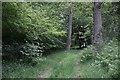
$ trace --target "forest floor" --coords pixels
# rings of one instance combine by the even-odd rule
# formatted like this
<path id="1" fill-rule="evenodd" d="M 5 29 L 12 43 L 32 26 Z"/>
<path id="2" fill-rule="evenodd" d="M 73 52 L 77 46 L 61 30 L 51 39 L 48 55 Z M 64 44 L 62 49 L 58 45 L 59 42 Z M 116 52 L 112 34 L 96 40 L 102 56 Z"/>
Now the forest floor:
<path id="1" fill-rule="evenodd" d="M 39 78 L 37 79 L 42 78 L 100 78 L 103 74 L 105 72 L 98 73 L 98 69 L 94 67 L 89 66 L 91 65 L 91 61 L 89 61 L 86 63 L 80 63 L 81 51 L 79 50 L 72 50 L 70 51 L 60 51 L 52 52 L 52 54 L 50 54 L 41 58 L 37 61 L 38 63 L 37 65 L 33 66 L 26 64 L 21 64 L 16 61 L 17 62 L 4 62 L 3 67 L 1 68 L 3 68 L 2 72 L 3 76 L 3 78 Z"/>

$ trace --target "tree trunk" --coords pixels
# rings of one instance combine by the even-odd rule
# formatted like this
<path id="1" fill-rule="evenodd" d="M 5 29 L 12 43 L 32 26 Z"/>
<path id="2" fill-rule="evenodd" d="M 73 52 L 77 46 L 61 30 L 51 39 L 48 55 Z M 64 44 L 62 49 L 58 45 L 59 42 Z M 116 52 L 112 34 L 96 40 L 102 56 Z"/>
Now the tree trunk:
<path id="1" fill-rule="evenodd" d="M 69 50 L 70 50 L 71 46 L 71 40 L 72 28 L 72 11 L 71 4 L 69 8 L 68 19 L 68 23 L 67 28 L 68 26 L 67 31 L 67 45 L 66 49 Z"/>
<path id="2" fill-rule="evenodd" d="M 93 34 L 93 42 L 92 40 L 93 46 L 97 47 L 95 46 L 100 43 L 102 40 L 102 25 L 101 12 L 101 8 L 102 2 L 94 2 L 94 12 L 93 17 L 94 21 Z"/>

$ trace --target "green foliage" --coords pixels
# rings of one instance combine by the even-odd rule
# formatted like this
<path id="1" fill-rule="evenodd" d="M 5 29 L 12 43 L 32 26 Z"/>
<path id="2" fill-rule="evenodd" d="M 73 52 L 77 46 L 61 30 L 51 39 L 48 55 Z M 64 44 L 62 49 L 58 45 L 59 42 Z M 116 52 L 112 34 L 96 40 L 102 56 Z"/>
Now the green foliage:
<path id="1" fill-rule="evenodd" d="M 41 56 L 44 51 L 43 52 L 43 47 L 42 42 L 40 45 L 38 42 L 34 43 L 31 43 L 31 44 L 28 42 L 27 41 L 25 45 L 23 45 L 23 50 L 22 48 L 21 53 L 25 55 L 26 56 L 33 57 L 37 56 L 37 57 Z"/>
<path id="2" fill-rule="evenodd" d="M 98 51 L 98 53 L 96 53 L 95 65 L 98 66 L 100 66 L 108 72 L 108 74 L 109 74 L 113 77 L 118 78 L 119 77 L 118 68 L 119 61 L 118 52 L 118 47 L 117 43 L 116 43 L 111 40 L 109 43 L 108 43 L 103 47 L 101 52 Z"/>
<path id="3" fill-rule="evenodd" d="M 2 24 L 3 28 L 2 29 L 3 35 L 2 33 L 3 41 L 3 59 L 7 59 L 11 58 L 11 61 L 18 60 L 19 58 L 18 64 L 17 62 L 9 63 L 3 61 L 3 77 L 18 78 L 34 77 L 38 77 L 38 74 L 43 72 L 43 69 L 47 68 L 52 66 L 55 70 L 52 72 L 50 77 L 63 77 L 61 76 L 69 77 L 73 77 L 75 73 L 74 72 L 75 60 L 79 57 L 81 63 L 84 63 L 81 69 L 81 72 L 83 72 L 81 76 L 90 77 L 96 77 L 94 76 L 102 77 L 106 77 L 106 75 L 102 74 L 106 70 L 106 74 L 110 75 L 113 77 L 119 77 L 120 72 L 116 72 L 118 71 L 119 56 L 118 55 L 118 47 L 116 43 L 113 41 L 103 43 L 105 44 L 100 44 L 97 48 L 97 50 L 93 51 L 93 47 L 89 46 L 85 48 L 79 52 L 72 51 L 68 52 L 66 51 L 54 53 L 50 55 L 47 58 L 41 57 L 45 50 L 53 48 L 64 48 L 65 46 L 66 40 L 67 20 L 68 15 L 67 10 L 69 5 L 68 4 L 70 3 L 56 3 L 34 2 L 36 3 L 28 2 L 23 2 L 25 3 L 17 2 L 3 2 L 2 5 Z M 72 33 L 73 46 L 77 44 L 73 44 L 75 42 L 78 40 L 78 37 L 83 38 L 91 38 L 93 22 L 93 14 L 92 7 L 93 9 L 93 4 L 89 3 L 74 3 L 72 4 L 73 14 L 73 29 Z M 120 24 L 118 14 L 119 16 L 119 5 L 115 3 L 116 4 L 108 3 L 103 3 L 102 9 L 103 35 L 103 39 L 107 41 L 107 40 L 115 38 L 119 36 L 120 34 L 117 33 Z M 94 61 L 91 65 L 90 64 L 86 64 L 89 60 Z M 63 64 L 57 65 L 59 61 L 60 61 L 63 60 Z M 31 63 L 31 65 L 21 64 L 24 62 Z M 97 67 L 98 68 L 102 69 L 99 71 L 97 71 Z M 78 34 L 82 35 L 83 36 L 78 36 Z M 61 73 L 61 71 L 62 70 L 65 72 Z M 117 7 L 117 10 L 115 10 L 115 7 Z M 118 15 L 115 14 L 117 13 Z"/>
<path id="4" fill-rule="evenodd" d="M 69 52 L 71 51 L 67 51 L 63 52 L 66 54 L 63 54 L 67 56 L 61 60 L 58 64 L 54 66 L 53 70 L 50 75 L 49 77 L 52 78 L 71 78 L 75 77 L 76 71 L 75 69 L 76 65 L 77 62 L 75 61 L 79 58 L 76 56 L 80 55 L 77 53 L 80 51 L 78 51 L 72 50 L 74 51 Z"/>
<path id="5" fill-rule="evenodd" d="M 39 78 L 40 75 L 44 73 L 44 71 L 49 70 L 47 69 L 52 68 L 52 71 L 49 73 L 48 78 L 53 78 L 57 77 L 64 78 L 76 78 L 75 74 L 81 74 L 80 75 L 81 78 L 111 78 L 110 74 L 115 72 L 113 72 L 109 73 L 105 71 L 102 67 L 97 67 L 96 65 L 98 64 L 95 64 L 92 60 L 88 60 L 87 62 L 83 64 L 80 62 L 77 63 L 81 65 L 77 67 L 80 67 L 80 73 L 77 72 L 76 69 L 76 61 L 81 59 L 83 51 L 77 50 L 73 50 L 69 51 L 60 51 L 52 53 L 52 54 L 45 57 L 40 58 L 36 61 L 39 63 L 35 66 L 32 66 L 27 64 L 19 63 L 19 61 L 12 62 L 8 62 L 4 61 L 2 62 L 4 63 L 2 68 L 3 68 L 2 70 L 3 78 Z M 93 62 L 94 64 L 94 65 L 92 64 Z M 90 48 L 89 50 L 91 51 Z M 87 49 L 86 51 L 88 52 Z"/>
<path id="6" fill-rule="evenodd" d="M 103 22 L 102 20 L 103 25 L 102 23 L 103 29 L 102 28 L 103 34 L 103 38 L 104 40 L 108 40 L 108 41 L 115 38 L 120 38 L 118 36 L 119 24 L 120 26 L 119 21 L 120 20 L 118 16 L 114 11 L 114 4 L 110 3 L 104 3 L 102 6 L 102 15 L 103 13 L 102 18 Z"/>
<path id="7" fill-rule="evenodd" d="M 18 3 L 20 2 L 7 3 L 7 2 L 2 4 L 3 10 L 3 16 L 2 14 L 3 20 L 3 39 L 4 43 L 9 44 L 13 42 L 25 42 L 26 40 L 26 39 L 31 41 L 35 39 L 37 39 L 41 40 L 44 44 L 45 48 L 48 49 L 53 48 L 51 47 L 61 48 L 65 46 L 66 40 L 67 18 L 67 14 L 68 3 L 46 3 L 42 2 L 38 3 L 39 2 L 34 3 L 28 2 L 30 3 Z M 81 3 L 74 3 L 72 4 L 73 10 L 73 31 L 73 40 L 77 42 L 76 37 L 78 33 L 81 29 L 80 27 L 82 26 L 85 27 L 85 31 L 84 36 L 80 36 L 83 37 L 90 37 L 91 33 L 92 21 L 92 5 L 89 5 L 92 3 L 87 4 Z M 85 7 L 86 9 L 86 10 L 84 9 Z M 88 18 L 89 15 L 89 20 Z M 81 12 L 82 11 L 84 12 Z"/>
<path id="8" fill-rule="evenodd" d="M 103 45 L 102 49 L 100 46 L 101 49 L 98 49 L 93 51 L 93 48 L 91 47 L 86 48 L 86 51 L 84 48 L 84 51 L 82 53 L 81 62 L 86 62 L 91 59 L 95 62 L 92 63 L 92 66 L 95 66 L 102 69 L 106 71 L 106 73 L 110 75 L 110 76 L 114 78 L 118 78 L 119 76 L 118 67 L 119 61 L 118 50 L 118 46 L 116 42 L 117 41 L 112 40 L 111 41 L 105 44 L 101 44 Z"/>
<path id="9" fill-rule="evenodd" d="M 91 66 L 91 62 L 92 64 L 93 62 L 91 59 L 90 61 L 86 61 L 86 63 L 82 64 L 80 64 L 81 72 L 80 70 L 81 74 L 81 78 L 100 78 L 98 79 L 106 78 L 104 79 L 109 78 L 110 78 L 110 75 L 105 72 L 102 68 L 99 68 L 95 66 Z"/>
<path id="10" fill-rule="evenodd" d="M 111 3 L 113 4 L 113 9 L 114 13 L 118 13 L 116 14 L 120 15 L 120 0 L 119 2 L 115 2 Z"/>
<path id="11" fill-rule="evenodd" d="M 33 66 L 30 64 L 22 63 L 19 61 L 18 60 L 9 62 L 8 61 L 4 61 L 3 59 L 2 64 L 3 62 L 2 69 L 2 78 L 39 78 L 39 77 L 44 71 L 45 70 L 48 68 L 56 66 L 56 64 L 60 61 L 65 57 L 66 57 L 66 52 L 64 51 L 57 51 L 59 52 L 55 52 L 50 55 L 45 57 L 44 56 L 41 58 L 39 58 L 35 61 L 39 64 L 37 64 L 34 66 Z"/>
<path id="12" fill-rule="evenodd" d="M 19 19 L 20 19 L 19 13 L 20 15 L 20 9 L 17 3 L 2 3 L 2 15 L 3 13 L 2 18 L 2 31 L 3 29 L 2 33 L 3 31 L 2 35 L 3 43 L 10 44 L 13 42 L 17 42 L 15 41 L 19 42 L 24 41 L 24 39 L 26 36 L 24 31 L 22 27 L 21 28 L 22 25 Z"/>
<path id="13" fill-rule="evenodd" d="M 27 43 L 20 43 L 22 44 L 18 43 L 13 43 L 10 45 L 4 45 L 3 48 L 3 59 L 8 61 L 11 60 L 9 61 L 14 60 L 19 60 L 23 62 L 28 62 L 29 63 L 33 62 L 34 65 L 34 62 L 32 61 L 36 61 L 33 59 L 36 58 L 36 60 L 38 56 L 40 58 L 44 52 L 44 47 L 42 42 L 41 44 L 37 42 L 33 42 L 31 43 L 27 41 L 25 42 Z"/>
<path id="14" fill-rule="evenodd" d="M 26 42 L 23 46 L 22 44 L 22 49 L 21 47 L 20 51 L 22 55 L 22 59 L 20 60 L 24 59 L 22 60 L 25 61 L 29 62 L 29 63 L 33 61 L 33 59 L 39 57 L 40 58 L 44 52 L 44 48 L 43 50 L 44 47 L 42 42 L 41 44 L 37 42 L 33 43 L 34 42 L 30 43 L 26 41 Z M 37 63 L 33 63 L 33 65 L 35 64 Z"/>
<path id="15" fill-rule="evenodd" d="M 86 38 L 86 39 L 90 38 L 90 37 L 92 34 L 91 30 L 92 31 L 93 22 L 93 18 L 92 9 L 93 5 L 90 3 L 84 4 L 86 3 L 74 3 L 73 10 L 73 31 L 72 31 L 73 33 L 72 38 L 73 36 L 73 40 L 74 38 L 76 43 L 78 43 L 74 45 L 79 45 L 78 41 L 79 41 L 80 38 Z"/>
<path id="16" fill-rule="evenodd" d="M 45 48 L 59 47 L 64 46 L 64 39 L 62 38 L 66 37 L 65 25 L 63 25 L 65 21 L 64 8 L 64 4 L 62 5 L 61 3 L 57 3 L 58 5 L 56 6 L 55 4 L 47 3 L 16 3 L 18 2 L 9 3 L 5 2 L 7 3 L 3 3 L 3 14 L 5 15 L 2 15 L 3 19 L 3 39 L 4 43 L 8 44 L 15 42 L 25 42 L 26 39 L 30 41 L 35 40 L 37 39 L 42 41 L 46 47 Z M 58 9 L 57 10 L 57 6 L 62 6 Z M 62 10 L 63 12 L 60 11 Z"/>
<path id="17" fill-rule="evenodd" d="M 66 4 L 58 3 L 57 4 L 59 5 L 57 5 L 53 3 L 46 3 L 42 2 L 38 3 L 30 3 L 32 2 L 26 3 L 14 2 L 10 3 L 6 2 L 2 4 L 2 10 L 3 12 L 2 19 L 3 29 L 2 27 L 3 33 L 3 44 L 4 48 L 3 53 L 4 54 L 8 56 L 12 56 L 7 58 L 12 58 L 11 60 L 15 58 L 21 58 L 21 57 L 26 61 L 30 62 L 32 57 L 35 56 L 33 57 L 37 56 L 40 57 L 44 51 L 42 50 L 46 49 L 57 48 L 62 48 L 65 46 L 66 40 L 66 35 L 65 12 Z M 34 41 L 35 40 L 37 41 Z M 26 42 L 27 41 L 29 42 Z"/>
<path id="18" fill-rule="evenodd" d="M 22 55 L 20 51 L 22 47 L 20 44 L 16 43 L 12 43 L 12 45 L 3 45 L 2 48 L 2 55 L 3 55 L 2 59 L 6 60 L 10 60 L 10 61 L 14 59 L 14 60 L 19 59 Z"/>
<path id="19" fill-rule="evenodd" d="M 88 46 L 88 47 L 82 50 L 81 52 L 82 54 L 80 62 L 84 63 L 85 62 L 92 59 L 93 57 L 93 47 L 92 46 Z"/>

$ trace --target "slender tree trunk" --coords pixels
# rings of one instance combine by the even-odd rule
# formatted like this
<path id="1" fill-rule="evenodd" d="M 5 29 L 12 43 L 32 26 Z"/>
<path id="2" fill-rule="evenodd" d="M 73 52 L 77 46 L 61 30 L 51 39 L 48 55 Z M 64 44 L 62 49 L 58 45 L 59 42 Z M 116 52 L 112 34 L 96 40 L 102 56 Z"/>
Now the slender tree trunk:
<path id="1" fill-rule="evenodd" d="M 68 21 L 67 28 L 68 26 L 67 31 L 67 44 L 66 49 L 69 50 L 70 50 L 71 46 L 71 40 L 72 28 L 72 9 L 71 4 L 69 8 L 68 11 L 69 9 L 68 17 Z"/>
<path id="2" fill-rule="evenodd" d="M 93 34 L 93 42 L 92 40 L 93 46 L 97 47 L 95 46 L 100 43 L 102 40 L 102 25 L 101 12 L 101 8 L 102 2 L 94 2 L 94 12 L 93 17 L 94 21 Z M 98 1 L 99 1 L 100 0 L 98 0 Z"/>

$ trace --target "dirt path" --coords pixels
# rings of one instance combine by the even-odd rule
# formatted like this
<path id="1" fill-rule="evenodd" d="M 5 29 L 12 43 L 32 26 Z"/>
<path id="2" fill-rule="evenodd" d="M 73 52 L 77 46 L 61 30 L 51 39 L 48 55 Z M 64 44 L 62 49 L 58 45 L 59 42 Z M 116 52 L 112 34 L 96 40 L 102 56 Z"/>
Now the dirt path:
<path id="1" fill-rule="evenodd" d="M 43 73 L 39 75 L 38 79 L 39 80 L 39 78 L 47 78 L 51 75 L 50 74 L 54 68 L 54 65 L 52 69 L 52 67 L 48 67 L 48 68 L 44 70 L 46 71 L 41 72 Z M 61 64 L 66 60 L 63 60 L 67 58 L 66 57 L 60 61 L 59 64 Z M 56 65 L 56 64 L 55 63 L 55 65 Z M 58 65 L 58 64 L 57 63 L 57 65 Z"/>
<path id="2" fill-rule="evenodd" d="M 41 78 L 48 78 L 52 70 L 53 69 L 49 67 L 38 77 Z"/>
<path id="3" fill-rule="evenodd" d="M 71 60 L 68 58 L 73 58 L 73 64 L 74 62 L 75 64 L 75 68 L 74 66 L 75 74 L 75 78 L 80 78 L 80 63 L 78 58 L 74 58 L 76 56 L 78 55 L 76 55 L 71 57 L 67 56 L 60 61 L 56 64 L 53 65 L 59 65 L 64 64 L 64 62 L 68 61 L 66 60 Z M 53 67 L 49 67 L 42 72 L 38 77 L 38 80 L 41 78 L 48 78 L 53 70 L 54 70 L 54 66 Z"/>
<path id="4" fill-rule="evenodd" d="M 81 73 L 80 72 L 80 61 L 78 57 L 75 59 L 73 59 L 73 62 L 75 62 L 75 67 L 74 67 L 76 72 L 75 77 L 76 78 L 80 78 Z M 68 58 L 64 58 L 63 60 L 59 62 L 60 64 L 64 63 L 64 61 L 68 60 Z M 76 54 L 76 56 L 77 56 L 77 55 Z"/>
<path id="5" fill-rule="evenodd" d="M 75 78 L 80 78 L 80 74 L 81 76 L 80 71 L 80 63 L 79 59 L 76 59 L 76 64 L 75 69 L 76 73 Z"/>

